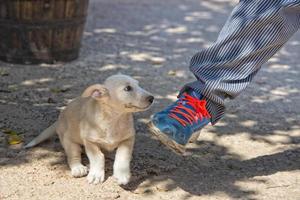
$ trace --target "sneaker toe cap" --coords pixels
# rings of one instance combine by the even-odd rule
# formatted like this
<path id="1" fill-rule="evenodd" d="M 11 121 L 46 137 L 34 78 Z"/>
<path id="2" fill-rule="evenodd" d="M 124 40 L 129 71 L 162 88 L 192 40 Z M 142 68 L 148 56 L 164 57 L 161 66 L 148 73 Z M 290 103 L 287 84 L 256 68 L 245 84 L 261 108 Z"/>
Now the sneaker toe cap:
<path id="1" fill-rule="evenodd" d="M 165 116 L 159 115 L 154 115 L 152 118 L 152 122 L 155 126 L 157 128 L 162 132 L 172 137 L 174 137 L 176 134 L 176 128 L 174 126 L 171 122 L 169 118 L 164 115 Z"/>

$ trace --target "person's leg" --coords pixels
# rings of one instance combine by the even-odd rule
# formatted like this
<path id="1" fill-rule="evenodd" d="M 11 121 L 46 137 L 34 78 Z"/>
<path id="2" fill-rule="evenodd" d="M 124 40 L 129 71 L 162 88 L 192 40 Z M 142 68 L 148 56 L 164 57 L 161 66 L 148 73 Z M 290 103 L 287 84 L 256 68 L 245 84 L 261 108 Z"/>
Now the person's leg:
<path id="1" fill-rule="evenodd" d="M 224 103 L 224 98 L 234 98 L 244 90 L 251 81 L 262 65 L 270 59 L 288 40 L 299 28 L 300 24 L 300 1 L 283 0 L 273 1 L 258 0 L 250 1 L 245 1 L 240 2 L 233 11 L 221 32 L 216 43 L 209 48 L 194 55 L 190 64 L 190 69 L 196 77 L 197 81 L 187 84 L 183 90 L 189 87 L 203 95 L 208 102 L 207 107 L 212 117 L 213 124 L 223 116 L 225 108 Z"/>
<path id="2" fill-rule="evenodd" d="M 170 147 L 177 149 L 179 143 L 180 148 L 187 143 L 192 134 L 203 127 L 210 121 L 214 124 L 223 116 L 225 108 L 224 101 L 227 98 L 234 98 L 245 89 L 263 64 L 278 51 L 299 28 L 300 24 L 300 0 L 283 0 L 273 1 L 257 0 L 253 1 L 247 0 L 242 0 L 234 9 L 222 30 L 216 42 L 211 47 L 196 54 L 191 60 L 190 69 L 198 79 L 184 86 L 179 95 L 179 100 L 164 110 L 154 115 L 151 121 L 151 130 L 159 139 Z M 195 119 L 191 118 L 196 112 L 200 112 Z M 203 105 L 206 107 L 210 115 L 203 109 Z M 185 97 L 188 92 L 189 100 Z M 195 99 L 201 99 L 199 102 Z"/>

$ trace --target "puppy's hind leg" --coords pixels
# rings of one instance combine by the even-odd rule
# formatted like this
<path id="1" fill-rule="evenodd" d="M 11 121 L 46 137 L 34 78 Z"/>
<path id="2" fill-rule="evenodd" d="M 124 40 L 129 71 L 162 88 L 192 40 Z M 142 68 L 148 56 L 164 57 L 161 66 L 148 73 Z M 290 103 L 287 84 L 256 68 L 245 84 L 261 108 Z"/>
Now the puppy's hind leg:
<path id="1" fill-rule="evenodd" d="M 71 170 L 71 173 L 73 177 L 81 177 L 87 175 L 88 169 L 86 166 L 82 165 L 81 160 L 81 149 L 80 145 L 75 143 L 68 140 L 64 140 L 63 145 L 64 148 L 67 155 L 67 158 L 69 166 Z"/>

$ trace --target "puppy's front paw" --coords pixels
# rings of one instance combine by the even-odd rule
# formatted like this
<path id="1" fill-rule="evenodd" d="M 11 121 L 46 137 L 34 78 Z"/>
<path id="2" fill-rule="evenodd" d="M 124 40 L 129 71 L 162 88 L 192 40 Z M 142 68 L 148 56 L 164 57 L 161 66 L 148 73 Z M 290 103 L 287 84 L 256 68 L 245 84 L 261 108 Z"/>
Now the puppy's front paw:
<path id="1" fill-rule="evenodd" d="M 113 176 L 117 179 L 117 183 L 120 185 L 126 185 L 130 180 L 131 175 L 129 170 L 115 170 Z"/>
<path id="2" fill-rule="evenodd" d="M 85 166 L 81 164 L 74 166 L 71 168 L 71 173 L 73 177 L 81 177 L 87 175 L 88 171 L 88 168 Z"/>
<path id="3" fill-rule="evenodd" d="M 88 182 L 91 184 L 97 184 L 101 182 L 101 183 L 103 182 L 105 177 L 105 173 L 104 170 L 91 170 L 88 175 L 87 178 Z"/>

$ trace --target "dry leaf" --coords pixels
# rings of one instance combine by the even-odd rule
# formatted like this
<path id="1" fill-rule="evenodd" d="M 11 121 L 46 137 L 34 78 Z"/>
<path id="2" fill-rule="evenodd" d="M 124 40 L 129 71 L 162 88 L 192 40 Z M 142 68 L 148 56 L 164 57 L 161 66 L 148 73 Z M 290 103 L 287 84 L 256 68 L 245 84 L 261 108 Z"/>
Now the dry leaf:
<path id="1" fill-rule="evenodd" d="M 22 139 L 20 135 L 19 134 L 21 133 L 16 132 L 16 131 L 8 129 L 3 130 L 3 131 L 6 135 L 7 133 L 7 140 L 9 145 L 14 145 L 22 143 Z"/>
<path id="2" fill-rule="evenodd" d="M 9 145 L 14 145 L 22 143 L 22 138 L 18 135 L 12 135 L 8 136 L 8 141 Z"/>
<path id="3" fill-rule="evenodd" d="M 8 86 L 8 90 L 11 92 L 17 91 L 18 89 L 18 85 L 13 84 L 15 85 L 10 85 Z"/>
<path id="4" fill-rule="evenodd" d="M 51 88 L 50 91 L 54 93 L 62 93 L 66 92 L 70 90 L 70 88 Z"/>
<path id="5" fill-rule="evenodd" d="M 172 76 L 176 76 L 176 71 L 174 70 L 170 70 L 168 73 L 168 75 Z"/>
<path id="6" fill-rule="evenodd" d="M 0 69 L 0 76 L 8 76 L 9 74 L 9 72 L 4 69 Z"/>

